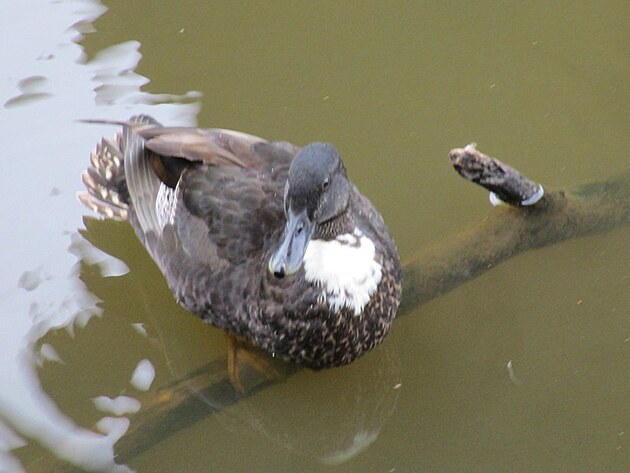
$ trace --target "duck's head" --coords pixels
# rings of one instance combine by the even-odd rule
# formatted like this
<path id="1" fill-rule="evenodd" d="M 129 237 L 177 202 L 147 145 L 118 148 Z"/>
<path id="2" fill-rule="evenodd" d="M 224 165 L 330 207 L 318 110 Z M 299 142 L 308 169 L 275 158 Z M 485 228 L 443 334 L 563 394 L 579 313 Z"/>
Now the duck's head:
<path id="1" fill-rule="evenodd" d="M 293 274 L 299 270 L 311 238 L 337 236 L 329 234 L 339 227 L 334 222 L 344 215 L 349 204 L 351 186 L 339 154 L 330 143 L 312 143 L 301 149 L 294 158 L 290 166 L 284 194 L 284 207 L 287 220 L 284 233 L 278 248 L 273 254 L 269 263 L 269 271 L 278 278 Z"/>

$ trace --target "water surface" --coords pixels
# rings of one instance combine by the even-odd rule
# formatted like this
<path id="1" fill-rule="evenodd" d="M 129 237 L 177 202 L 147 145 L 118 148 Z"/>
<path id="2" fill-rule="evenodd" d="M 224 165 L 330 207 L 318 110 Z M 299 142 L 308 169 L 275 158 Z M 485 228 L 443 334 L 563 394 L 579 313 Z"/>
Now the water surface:
<path id="1" fill-rule="evenodd" d="M 168 123 L 225 127 L 301 144 L 318 139 L 333 142 L 341 152 L 352 179 L 380 209 L 407 261 L 417 250 L 481 221 L 490 210 L 486 193 L 459 179 L 447 164 L 448 149 L 476 141 L 482 151 L 505 160 L 546 185 L 558 188 L 599 180 L 628 169 L 630 7 L 626 1 L 495 3 L 275 2 L 256 6 L 248 2 L 110 2 L 30 0 L 0 4 L 3 73 L 0 85 L 4 171 L 0 176 L 3 191 L 0 308 L 0 471 L 334 471 L 338 472 L 467 471 L 627 471 L 630 466 L 630 260 L 628 228 L 523 254 L 399 320 L 384 345 L 349 367 L 318 373 L 305 371 L 213 414 L 225 399 L 200 399 L 208 408 L 191 425 L 144 449 L 123 443 L 162 388 L 225 355 L 223 333 L 202 324 L 175 304 L 161 276 L 126 224 L 92 223 L 86 234 L 83 216 L 91 214 L 74 199 L 93 144 L 112 128 L 76 123 L 84 117 L 124 118 L 145 111 Z M 137 372 L 146 376 L 146 383 L 131 381 Z"/>

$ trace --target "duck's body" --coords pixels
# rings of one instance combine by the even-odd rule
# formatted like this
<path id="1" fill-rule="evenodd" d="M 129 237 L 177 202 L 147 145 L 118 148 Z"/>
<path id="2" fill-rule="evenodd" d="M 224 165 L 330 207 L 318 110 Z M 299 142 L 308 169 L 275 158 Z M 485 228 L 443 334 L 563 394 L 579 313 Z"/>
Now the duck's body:
<path id="1" fill-rule="evenodd" d="M 191 128 L 164 128 L 148 117 L 138 117 L 125 124 L 114 142 L 104 140 L 92 157 L 92 165 L 83 176 L 89 193 L 80 195 L 82 202 L 106 216 L 130 221 L 140 239 L 162 271 L 179 303 L 211 324 L 249 340 L 276 356 L 316 369 L 346 364 L 380 343 L 390 329 L 401 295 L 401 270 L 394 243 L 379 213 L 348 179 L 340 159 L 332 146 L 320 143 L 300 149 L 289 144 L 269 142 L 253 136 L 225 130 L 202 130 Z"/>

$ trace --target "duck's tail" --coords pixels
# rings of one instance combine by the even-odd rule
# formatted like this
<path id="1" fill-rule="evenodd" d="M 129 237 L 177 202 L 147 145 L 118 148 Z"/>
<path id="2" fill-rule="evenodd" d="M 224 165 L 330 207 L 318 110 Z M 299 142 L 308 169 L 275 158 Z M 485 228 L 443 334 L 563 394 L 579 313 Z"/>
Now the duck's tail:
<path id="1" fill-rule="evenodd" d="M 124 149 L 123 134 L 119 130 L 112 139 L 103 137 L 90 156 L 90 165 L 82 174 L 82 179 L 87 191 L 78 192 L 77 196 L 80 202 L 92 210 L 105 217 L 117 220 L 127 220 L 130 201 L 124 171 Z"/>
<path id="2" fill-rule="evenodd" d="M 144 153 L 144 140 L 135 133 L 136 128 L 143 125 L 159 125 L 153 118 L 146 116 L 136 116 L 127 121 L 83 120 L 88 123 L 105 123 L 122 125 L 122 130 L 116 133 L 113 138 L 102 138 L 90 156 L 90 166 L 82 174 L 82 180 L 87 190 L 77 194 L 79 201 L 94 211 L 105 217 L 117 220 L 130 220 L 130 207 L 133 206 L 134 218 L 138 220 L 142 228 L 152 226 L 155 203 L 159 182 L 150 169 L 150 165 Z"/>

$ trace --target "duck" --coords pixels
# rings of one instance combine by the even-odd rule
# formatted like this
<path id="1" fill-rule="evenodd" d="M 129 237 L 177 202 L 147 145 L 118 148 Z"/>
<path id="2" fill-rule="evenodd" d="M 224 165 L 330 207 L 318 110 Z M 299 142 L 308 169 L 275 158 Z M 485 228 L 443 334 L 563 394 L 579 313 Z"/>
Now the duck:
<path id="1" fill-rule="evenodd" d="M 301 147 L 282 141 L 269 141 L 250 134 L 230 130 L 164 126 L 148 115 L 137 115 L 126 121 L 90 120 L 122 127 L 113 138 L 103 138 L 91 154 L 90 165 L 81 176 L 86 190 L 78 193 L 79 200 L 102 217 L 129 222 L 146 250 L 162 272 L 177 302 L 200 319 L 281 359 L 314 370 L 349 364 L 381 343 L 390 331 L 401 299 L 402 273 L 396 245 L 380 213 L 350 180 L 338 151 L 329 143 L 317 142 Z"/>

